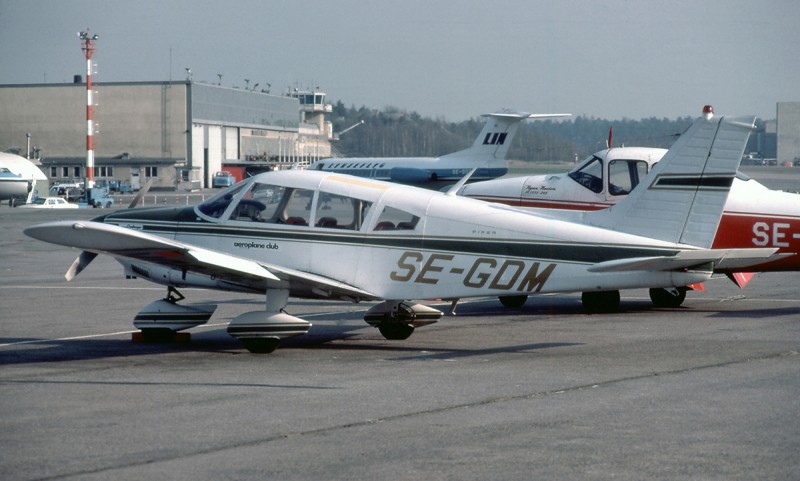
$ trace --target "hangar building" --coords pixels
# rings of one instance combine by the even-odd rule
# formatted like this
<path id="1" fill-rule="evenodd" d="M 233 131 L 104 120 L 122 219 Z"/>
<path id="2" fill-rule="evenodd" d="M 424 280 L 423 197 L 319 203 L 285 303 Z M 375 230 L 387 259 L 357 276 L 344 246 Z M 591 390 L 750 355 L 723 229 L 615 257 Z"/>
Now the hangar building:
<path id="1" fill-rule="evenodd" d="M 327 116 L 332 109 L 322 92 L 306 92 L 295 90 L 287 96 L 188 81 L 93 83 L 94 157 L 94 178 L 96 182 L 113 181 L 135 186 L 153 178 L 153 188 L 184 189 L 210 187 L 213 174 L 221 170 L 230 170 L 239 179 L 250 173 L 311 163 L 320 158 L 329 157 L 331 152 L 332 126 Z M 0 85 L 0 151 L 30 152 L 32 158 L 40 159 L 42 169 L 52 182 L 74 182 L 84 179 L 86 163 L 86 85 L 78 75 L 71 84 Z"/>
<path id="2" fill-rule="evenodd" d="M 795 165 L 800 165 L 800 102 L 778 102 L 777 107 L 777 161 L 778 165 L 784 165 L 788 163 Z"/>

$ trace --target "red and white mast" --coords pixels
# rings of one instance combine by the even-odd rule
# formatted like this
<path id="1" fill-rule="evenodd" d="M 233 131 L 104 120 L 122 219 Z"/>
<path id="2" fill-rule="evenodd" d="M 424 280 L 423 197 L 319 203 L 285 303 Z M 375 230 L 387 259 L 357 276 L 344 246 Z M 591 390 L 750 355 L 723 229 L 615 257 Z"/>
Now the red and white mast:
<path id="1" fill-rule="evenodd" d="M 94 41 L 98 39 L 98 34 L 91 35 L 88 30 L 82 31 L 78 34 L 82 42 L 82 51 L 84 52 L 86 60 L 86 79 L 87 95 L 86 112 L 87 126 L 86 149 L 86 166 L 85 187 L 88 200 L 89 191 L 94 185 L 93 177 L 94 161 L 93 134 L 94 130 L 92 116 L 92 108 L 93 104 L 92 91 L 92 82 L 91 78 L 92 70 L 92 55 L 95 49 Z"/>

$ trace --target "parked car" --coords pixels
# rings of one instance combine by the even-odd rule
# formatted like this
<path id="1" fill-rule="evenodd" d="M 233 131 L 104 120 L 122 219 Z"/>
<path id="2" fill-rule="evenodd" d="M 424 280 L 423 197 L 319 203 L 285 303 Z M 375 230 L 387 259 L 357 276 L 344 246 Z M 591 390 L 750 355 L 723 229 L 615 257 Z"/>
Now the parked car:
<path id="1" fill-rule="evenodd" d="M 225 171 L 216 172 L 213 178 L 212 187 L 215 188 L 224 188 L 229 187 L 235 184 L 236 180 L 232 173 Z"/>
<path id="2" fill-rule="evenodd" d="M 20 205 L 19 208 L 27 208 L 50 209 L 78 209 L 80 206 L 68 202 L 64 199 L 60 197 L 41 197 L 33 199 L 31 203 Z"/>
<path id="3" fill-rule="evenodd" d="M 82 187 L 78 184 L 62 184 L 52 186 L 49 190 L 49 196 L 55 196 L 64 197 L 68 199 L 76 200 L 83 196 L 83 191 Z"/>

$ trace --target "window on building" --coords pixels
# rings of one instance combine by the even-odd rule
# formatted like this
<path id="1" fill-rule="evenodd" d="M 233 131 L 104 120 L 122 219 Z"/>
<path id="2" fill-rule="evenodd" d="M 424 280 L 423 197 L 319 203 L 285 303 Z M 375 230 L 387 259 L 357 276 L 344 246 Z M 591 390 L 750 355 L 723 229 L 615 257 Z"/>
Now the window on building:
<path id="1" fill-rule="evenodd" d="M 50 169 L 50 177 L 52 178 L 56 178 L 58 175 L 58 168 L 54 166 L 51 166 Z"/>
<path id="2" fill-rule="evenodd" d="M 113 166 L 95 166 L 93 170 L 94 177 L 99 178 L 104 178 L 113 177 Z"/>
<path id="3" fill-rule="evenodd" d="M 144 174 L 146 178 L 154 177 L 158 177 L 158 167 L 156 166 L 145 166 L 144 169 Z"/>
<path id="4" fill-rule="evenodd" d="M 67 166 L 63 167 L 62 168 L 62 173 L 61 177 L 66 178 L 70 177 L 69 176 L 69 167 L 65 167 Z"/>

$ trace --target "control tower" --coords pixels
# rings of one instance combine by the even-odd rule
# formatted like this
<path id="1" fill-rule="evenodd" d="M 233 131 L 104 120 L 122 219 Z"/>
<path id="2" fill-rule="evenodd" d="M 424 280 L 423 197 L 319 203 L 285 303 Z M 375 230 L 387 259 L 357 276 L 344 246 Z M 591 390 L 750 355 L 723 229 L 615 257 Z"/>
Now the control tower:
<path id="1" fill-rule="evenodd" d="M 301 165 L 307 165 L 323 158 L 330 157 L 330 142 L 333 138 L 333 125 L 329 118 L 332 111 L 332 105 L 326 102 L 326 94 L 317 89 L 307 90 L 300 90 L 296 88 L 290 91 L 288 96 L 298 99 L 300 106 L 300 124 L 298 146 L 302 160 Z"/>

